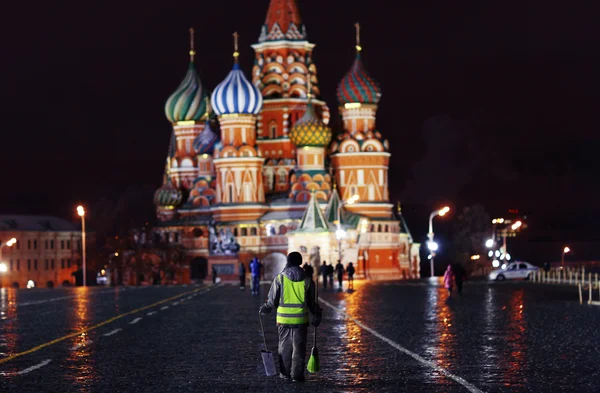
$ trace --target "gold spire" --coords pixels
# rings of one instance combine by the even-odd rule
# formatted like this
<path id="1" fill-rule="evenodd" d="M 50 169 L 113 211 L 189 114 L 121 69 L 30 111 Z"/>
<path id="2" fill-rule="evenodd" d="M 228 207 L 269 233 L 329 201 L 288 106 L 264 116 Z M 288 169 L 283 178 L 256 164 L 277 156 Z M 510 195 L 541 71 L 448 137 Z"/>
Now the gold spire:
<path id="1" fill-rule="evenodd" d="M 190 40 L 190 52 L 189 50 L 190 60 L 192 62 L 194 62 L 194 57 L 196 53 L 195 51 L 194 34 L 194 28 L 190 28 L 189 30 Z"/>
<path id="2" fill-rule="evenodd" d="M 234 51 L 233 56 L 235 60 L 236 64 L 237 63 L 239 55 L 238 48 L 238 40 L 239 36 L 237 32 L 235 32 L 233 33 L 234 41 Z"/>
<path id="3" fill-rule="evenodd" d="M 400 212 L 400 215 L 402 210 L 400 201 L 398 201 L 397 204 L 397 210 L 399 214 Z"/>
<path id="4" fill-rule="evenodd" d="M 360 25 L 358 22 L 354 25 L 356 29 L 356 45 L 357 55 L 362 49 L 362 48 L 360 44 Z"/>

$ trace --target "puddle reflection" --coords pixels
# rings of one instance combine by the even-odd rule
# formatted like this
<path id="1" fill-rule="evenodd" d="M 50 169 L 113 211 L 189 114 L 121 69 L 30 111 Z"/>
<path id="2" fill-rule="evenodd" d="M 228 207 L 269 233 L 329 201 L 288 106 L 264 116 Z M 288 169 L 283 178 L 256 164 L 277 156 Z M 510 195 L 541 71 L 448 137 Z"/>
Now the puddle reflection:
<path id="1" fill-rule="evenodd" d="M 89 386 L 95 378 L 95 362 L 94 358 L 90 356 L 93 344 L 89 338 L 89 333 L 82 333 L 75 338 L 69 344 L 72 348 L 70 349 L 66 361 L 67 372 L 63 373 L 64 377 L 71 382 L 73 382 L 82 387 Z M 69 316 L 69 329 L 71 332 L 80 331 L 92 325 L 89 295 L 89 287 L 80 287 L 76 289 L 77 295 L 74 299 L 74 306 L 73 311 Z"/>
<path id="2" fill-rule="evenodd" d="M 507 348 L 505 355 L 505 386 L 526 385 L 527 379 L 525 371 L 526 363 L 526 328 L 523 314 L 524 308 L 524 289 L 514 291 L 510 299 L 507 311 L 509 314 L 509 322 L 506 334 Z"/>
<path id="3" fill-rule="evenodd" d="M 429 286 L 426 303 L 426 323 L 425 327 L 427 335 L 424 351 L 435 363 L 441 367 L 448 369 L 452 367 L 457 361 L 457 342 L 455 320 L 454 312 L 448 304 L 449 296 L 446 288 Z M 433 377 L 437 379 L 439 383 L 450 384 L 450 381 L 444 375 L 434 372 Z"/>
<path id="4" fill-rule="evenodd" d="M 16 289 L 10 288 L 0 288 L 0 358 L 6 357 L 15 354 L 17 352 L 17 342 L 19 337 L 18 332 L 17 305 L 16 300 L 17 298 Z M 4 370 L 7 371 L 15 371 L 13 370 Z"/>

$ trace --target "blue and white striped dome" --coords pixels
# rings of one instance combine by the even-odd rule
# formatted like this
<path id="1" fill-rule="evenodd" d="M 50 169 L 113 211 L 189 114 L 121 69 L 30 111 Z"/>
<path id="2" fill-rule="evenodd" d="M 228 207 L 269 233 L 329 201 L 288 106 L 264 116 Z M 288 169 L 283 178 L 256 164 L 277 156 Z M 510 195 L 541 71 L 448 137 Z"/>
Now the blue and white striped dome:
<path id="1" fill-rule="evenodd" d="M 233 68 L 224 81 L 219 84 L 215 89 L 212 95 L 211 100 L 212 107 L 215 113 L 219 116 L 229 114 L 250 114 L 257 115 L 262 108 L 263 100 L 261 93 L 257 88 L 246 79 L 238 63 L 235 63 Z"/>

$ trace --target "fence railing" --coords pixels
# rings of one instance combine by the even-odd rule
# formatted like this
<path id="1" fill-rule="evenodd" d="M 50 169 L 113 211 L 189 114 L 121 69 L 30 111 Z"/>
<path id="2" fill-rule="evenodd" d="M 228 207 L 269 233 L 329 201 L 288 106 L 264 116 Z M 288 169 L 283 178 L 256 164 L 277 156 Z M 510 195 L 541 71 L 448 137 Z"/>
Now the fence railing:
<path id="1" fill-rule="evenodd" d="M 588 299 L 587 304 L 592 305 L 600 305 L 600 286 L 598 273 L 586 272 L 584 267 L 580 268 L 559 268 L 546 271 L 541 269 L 535 272 L 532 277 L 533 282 L 545 284 L 556 284 L 576 286 L 578 288 L 579 300 L 580 304 L 583 304 L 583 296 L 586 291 L 588 294 Z M 594 300 L 594 289 L 598 289 L 598 301 Z"/>

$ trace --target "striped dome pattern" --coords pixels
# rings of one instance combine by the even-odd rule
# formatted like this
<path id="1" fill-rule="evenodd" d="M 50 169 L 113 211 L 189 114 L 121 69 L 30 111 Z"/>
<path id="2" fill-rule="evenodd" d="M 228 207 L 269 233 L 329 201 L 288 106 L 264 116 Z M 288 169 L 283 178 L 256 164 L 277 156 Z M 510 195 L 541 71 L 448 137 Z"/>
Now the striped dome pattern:
<path id="1" fill-rule="evenodd" d="M 316 114 L 312 102 L 309 102 L 305 113 L 293 126 L 289 134 L 289 138 L 297 147 L 308 146 L 322 147 L 327 146 L 330 142 L 332 137 L 332 133 L 331 129 L 323 124 Z"/>
<path id="2" fill-rule="evenodd" d="M 216 145 L 219 140 L 218 135 L 212 130 L 209 122 L 207 121 L 204 129 L 195 139 L 193 143 L 193 147 L 197 154 L 213 154 Z"/>
<path id="3" fill-rule="evenodd" d="M 379 102 L 381 95 L 381 90 L 378 83 L 370 77 L 360 58 L 358 53 L 351 68 L 338 85 L 337 94 L 338 102 L 341 104 L 351 103 L 376 104 Z"/>
<path id="4" fill-rule="evenodd" d="M 165 105 L 165 113 L 167 118 L 172 124 L 180 121 L 199 121 L 207 111 L 207 103 L 206 101 L 207 93 L 204 89 L 197 74 L 194 63 L 191 61 L 185 77 L 177 89 L 168 99 Z"/>
<path id="5" fill-rule="evenodd" d="M 246 79 L 238 63 L 235 63 L 233 69 L 223 81 L 215 88 L 211 98 L 211 104 L 214 111 L 217 115 L 238 114 L 248 114 L 257 115 L 262 108 L 263 100 L 261 93 L 257 88 Z"/>
<path id="6" fill-rule="evenodd" d="M 167 179 L 163 185 L 156 191 L 154 197 L 154 201 L 155 205 L 162 207 L 175 207 L 179 205 L 182 201 L 183 196 L 181 190 L 178 189 L 172 184 L 170 179 Z"/>

